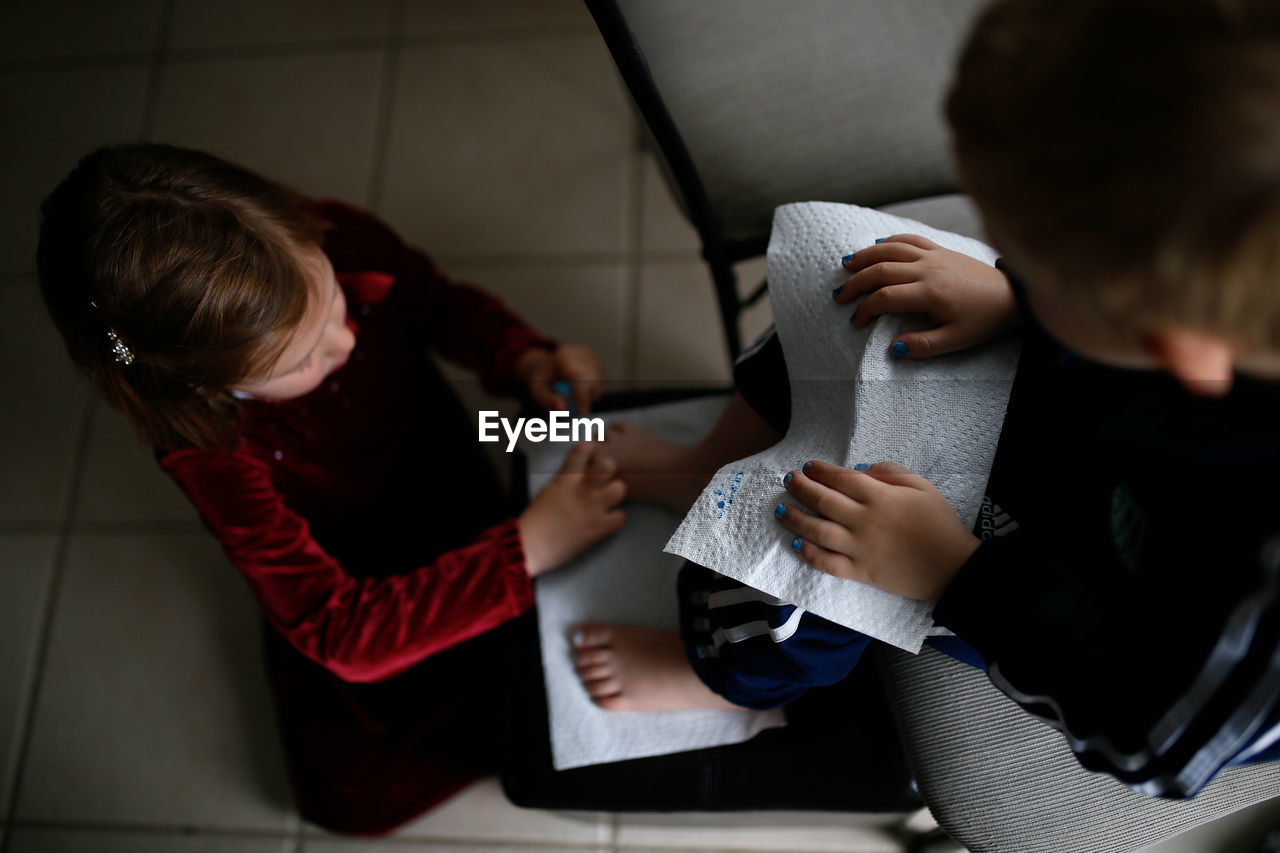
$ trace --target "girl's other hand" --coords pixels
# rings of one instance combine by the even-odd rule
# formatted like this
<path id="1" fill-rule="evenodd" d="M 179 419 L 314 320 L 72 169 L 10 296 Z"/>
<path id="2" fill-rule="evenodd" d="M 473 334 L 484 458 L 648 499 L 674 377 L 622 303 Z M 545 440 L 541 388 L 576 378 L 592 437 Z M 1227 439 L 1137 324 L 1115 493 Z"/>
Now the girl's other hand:
<path id="1" fill-rule="evenodd" d="M 550 411 L 570 409 L 569 402 L 552 386 L 560 380 L 566 380 L 572 389 L 573 407 L 578 415 L 588 414 L 593 404 L 603 393 L 604 372 L 598 357 L 590 348 L 578 345 L 560 345 L 552 352 L 538 346 L 525 351 L 517 360 L 517 373 L 526 384 L 533 400 Z"/>
<path id="2" fill-rule="evenodd" d="M 618 507 L 626 495 L 626 486 L 617 476 L 617 465 L 606 457 L 593 457 L 593 444 L 582 442 L 573 447 L 556 478 L 537 494 L 517 519 L 528 573 L 532 577 L 560 566 L 593 544 L 617 531 L 626 520 L 625 513 Z"/>
<path id="3" fill-rule="evenodd" d="M 1019 315 L 1013 291 L 1005 275 L 982 261 L 942 247 L 919 235 L 895 235 L 853 254 L 842 266 L 854 275 L 846 280 L 835 299 L 842 304 L 849 304 L 860 294 L 869 294 L 850 319 L 855 326 L 862 326 L 885 313 L 925 313 L 936 324 L 934 329 L 897 336 L 890 350 L 895 357 L 923 358 L 961 350 L 984 342 L 1016 324 Z"/>
<path id="4" fill-rule="evenodd" d="M 784 479 L 785 489 L 817 515 L 810 515 L 794 504 L 782 504 L 774 515 L 783 526 L 798 535 L 792 545 L 807 563 L 826 573 L 862 582 L 898 595 L 934 603 L 960 568 L 978 547 L 979 541 L 964 525 L 945 497 L 928 481 L 896 463 L 880 462 L 861 471 L 814 460 Z"/>

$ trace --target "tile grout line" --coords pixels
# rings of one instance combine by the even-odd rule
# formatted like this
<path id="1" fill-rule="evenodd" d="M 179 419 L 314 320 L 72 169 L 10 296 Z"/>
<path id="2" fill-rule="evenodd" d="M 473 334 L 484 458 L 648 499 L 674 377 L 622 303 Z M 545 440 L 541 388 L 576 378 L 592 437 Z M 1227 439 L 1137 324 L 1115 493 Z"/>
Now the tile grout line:
<path id="1" fill-rule="evenodd" d="M 167 60 L 175 63 L 226 61 L 312 56 L 377 49 L 385 44 L 384 36 L 327 37 L 307 42 L 270 42 L 174 49 L 166 51 Z M 403 36 L 399 39 L 403 47 L 411 49 L 428 47 L 528 41 L 561 37 L 587 37 L 597 35 L 597 29 L 588 25 L 565 25 L 560 27 L 501 30 L 497 29 Z M 0 61 L 0 74 L 78 70 L 145 64 L 153 58 L 155 52 L 144 50 L 57 57 L 44 59 L 38 58 Z M 170 25 L 173 17 L 170 13 L 165 21 L 166 26 Z"/>
<path id="2" fill-rule="evenodd" d="M 72 474 L 63 509 L 63 516 L 53 554 L 36 641 L 30 660 L 26 699 L 15 727 L 17 746 L 9 767 L 5 768 L 10 787 L 5 813 L 10 823 L 0 853 L 10 853 L 19 798 L 31 744 L 36 706 L 43 680 L 45 660 L 51 640 L 57 600 L 68 555 L 74 517 L 77 510 L 91 435 L 95 400 L 91 395 L 84 406 L 73 456 Z"/>
<path id="3" fill-rule="evenodd" d="M 631 220 L 628 228 L 625 261 L 626 279 L 624 289 L 624 301 L 622 323 L 623 356 L 624 374 L 628 380 L 636 379 L 638 369 L 642 275 L 644 259 L 642 250 L 644 237 L 643 215 L 644 207 L 643 176 L 644 172 L 643 149 L 641 144 L 642 134 L 636 119 L 632 117 L 632 143 L 629 147 L 627 168 L 628 178 L 627 206 Z"/>
<path id="4" fill-rule="evenodd" d="M 145 98 L 141 132 L 142 139 L 150 139 L 153 133 L 158 106 L 160 88 L 165 67 L 175 11 L 176 0 L 166 0 L 162 8 L 156 42 L 150 55 L 150 67 Z"/>
<path id="5" fill-rule="evenodd" d="M 371 154 L 371 168 L 365 206 L 375 212 L 379 211 L 386 181 L 387 163 L 393 119 L 397 84 L 404 39 L 403 29 L 407 5 L 406 0 L 396 0 L 391 11 L 389 29 L 385 43 L 381 87 L 375 112 L 373 148 Z"/>

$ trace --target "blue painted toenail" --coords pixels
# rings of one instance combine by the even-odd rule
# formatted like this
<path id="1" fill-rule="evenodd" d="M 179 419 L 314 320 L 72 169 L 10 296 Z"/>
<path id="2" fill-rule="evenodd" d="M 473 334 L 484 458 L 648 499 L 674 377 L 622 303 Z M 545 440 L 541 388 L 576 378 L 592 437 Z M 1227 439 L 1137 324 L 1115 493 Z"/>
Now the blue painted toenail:
<path id="1" fill-rule="evenodd" d="M 834 298 L 838 298 L 843 288 L 843 284 L 833 289 L 832 294 Z"/>
<path id="2" fill-rule="evenodd" d="M 785 504 L 781 503 L 776 506 L 775 512 L 775 516 L 778 518 L 782 518 L 786 515 L 787 509 Z"/>
<path id="3" fill-rule="evenodd" d="M 907 356 L 910 351 L 908 345 L 900 340 L 892 344 L 891 349 L 891 355 L 895 358 L 901 358 Z"/>
<path id="4" fill-rule="evenodd" d="M 794 551 L 799 552 L 802 550 L 802 546 L 803 542 L 802 538 L 798 537 L 793 540 L 791 547 Z"/>
<path id="5" fill-rule="evenodd" d="M 846 264 L 853 258 L 856 253 L 851 253 L 842 257 L 841 262 L 842 265 Z"/>
<path id="6" fill-rule="evenodd" d="M 812 466 L 812 462 L 807 462 L 803 464 L 802 469 L 801 469 L 803 473 L 808 474 Z"/>
<path id="7" fill-rule="evenodd" d="M 875 239 L 874 243 L 878 244 L 882 243 L 889 239 L 888 237 L 883 237 L 885 238 L 879 238 Z"/>
<path id="8" fill-rule="evenodd" d="M 792 473 L 788 473 L 784 476 L 783 481 L 784 486 L 789 486 L 793 479 L 794 479 L 794 475 Z"/>

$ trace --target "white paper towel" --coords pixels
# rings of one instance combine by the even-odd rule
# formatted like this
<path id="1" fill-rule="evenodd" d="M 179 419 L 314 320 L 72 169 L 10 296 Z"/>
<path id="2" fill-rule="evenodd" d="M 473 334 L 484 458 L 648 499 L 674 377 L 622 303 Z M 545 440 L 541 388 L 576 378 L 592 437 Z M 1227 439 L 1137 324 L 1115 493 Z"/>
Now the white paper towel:
<path id="1" fill-rule="evenodd" d="M 654 505 L 627 504 L 628 523 L 619 533 L 575 559 L 571 564 L 539 577 L 535 584 L 553 760 L 556 770 L 741 742 L 764 729 L 784 725 L 782 711 L 751 711 L 607 712 L 594 705 L 574 670 L 570 638 L 573 628 L 582 622 L 607 622 L 666 628 L 678 627 L 676 576 L 683 561 L 662 551 L 680 516 Z M 727 397 L 719 396 L 609 414 L 604 420 L 626 420 L 678 444 L 693 444 L 710 430 L 726 404 Z M 531 496 L 548 484 L 563 463 L 569 444 L 520 444 L 529 461 L 529 489 Z"/>
<path id="2" fill-rule="evenodd" d="M 766 262 L 770 298 L 791 384 L 791 419 L 788 434 L 777 446 L 719 469 L 668 543 L 665 549 L 835 622 L 912 652 L 918 652 L 932 625 L 930 606 L 811 569 L 789 545 L 795 536 L 776 522 L 773 513 L 785 494 L 780 479 L 812 458 L 848 465 L 894 460 L 928 479 L 948 498 L 967 525 L 975 522 L 1003 421 L 1017 359 L 1017 342 L 1007 339 L 959 353 L 919 360 L 892 359 L 888 345 L 901 333 L 929 327 L 922 315 L 884 315 L 860 329 L 849 324 L 854 307 L 835 303 L 831 292 L 849 276 L 841 266 L 842 256 L 873 244 L 876 239 L 902 233 L 920 234 L 943 246 L 993 264 L 997 254 L 981 242 L 867 208 L 829 203 L 799 203 L 777 208 Z"/>

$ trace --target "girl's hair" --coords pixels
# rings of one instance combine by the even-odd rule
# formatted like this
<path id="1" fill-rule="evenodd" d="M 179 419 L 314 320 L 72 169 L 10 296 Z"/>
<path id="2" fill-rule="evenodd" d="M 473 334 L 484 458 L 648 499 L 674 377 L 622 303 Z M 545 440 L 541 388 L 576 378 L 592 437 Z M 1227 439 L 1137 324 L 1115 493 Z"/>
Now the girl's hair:
<path id="1" fill-rule="evenodd" d="M 161 144 L 137 143 L 102 148 L 85 156 L 44 202 L 37 261 L 43 298 L 72 358 L 110 403 L 123 411 L 145 442 L 157 447 L 229 448 L 235 445 L 237 404 L 227 388 L 266 371 L 278 356 L 306 310 L 310 289 L 299 251 L 320 244 L 322 224 L 310 201 L 293 191 L 208 154 Z"/>
<path id="2" fill-rule="evenodd" d="M 1168 322 L 1209 328 L 1239 342 L 1265 348 L 1280 348 L 1280 5 L 1276 0 L 994 0 L 981 15 L 962 54 L 947 107 L 959 169 L 965 185 L 1012 261 L 1023 260 L 1092 309 L 1097 320 L 1118 327 Z"/>

